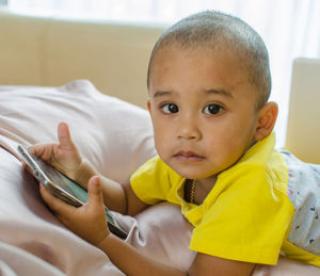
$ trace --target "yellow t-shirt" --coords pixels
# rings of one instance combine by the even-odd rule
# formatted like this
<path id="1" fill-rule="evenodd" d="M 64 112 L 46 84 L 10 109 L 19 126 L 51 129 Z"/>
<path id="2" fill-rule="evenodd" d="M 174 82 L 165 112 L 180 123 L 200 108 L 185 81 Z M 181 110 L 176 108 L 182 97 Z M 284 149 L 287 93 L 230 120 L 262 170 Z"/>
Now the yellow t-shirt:
<path id="1" fill-rule="evenodd" d="M 272 265 L 276 264 L 294 213 L 294 208 L 287 195 L 288 172 L 286 164 L 281 155 L 274 150 L 274 134 L 254 145 L 235 165 L 219 174 L 214 186 L 201 205 L 190 204 L 184 200 L 183 189 L 185 179 L 170 168 L 157 156 L 148 161 L 131 176 L 131 186 L 136 195 L 143 201 L 149 204 L 154 204 L 161 201 L 167 201 L 180 206 L 183 214 L 194 227 L 190 244 L 190 250 L 227 259 Z"/>

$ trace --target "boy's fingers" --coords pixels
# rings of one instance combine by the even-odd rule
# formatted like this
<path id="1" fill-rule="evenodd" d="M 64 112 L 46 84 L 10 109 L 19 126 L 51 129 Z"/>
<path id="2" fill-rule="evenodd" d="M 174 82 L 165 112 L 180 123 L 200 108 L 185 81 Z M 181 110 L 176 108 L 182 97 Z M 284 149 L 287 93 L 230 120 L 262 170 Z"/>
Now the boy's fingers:
<path id="1" fill-rule="evenodd" d="M 58 137 L 59 143 L 61 147 L 66 149 L 69 150 L 73 148 L 74 146 L 71 136 L 69 128 L 67 123 L 61 122 L 58 126 Z"/>
<path id="2" fill-rule="evenodd" d="M 22 164 L 23 171 L 24 170 L 30 173 L 31 174 L 32 174 L 32 170 L 24 161 Z"/>
<path id="3" fill-rule="evenodd" d="M 51 210 L 56 213 L 60 216 L 61 215 L 67 214 L 74 211 L 72 210 L 76 207 L 71 206 L 59 199 L 52 195 L 43 185 L 44 184 L 40 184 L 40 192 L 42 197 Z"/>
<path id="4" fill-rule="evenodd" d="M 37 144 L 28 148 L 28 151 L 32 154 L 45 160 L 50 160 L 52 153 L 53 149 L 55 146 L 55 144 Z"/>
<path id="5" fill-rule="evenodd" d="M 100 179 L 98 176 L 94 176 L 89 180 L 88 187 L 88 204 L 95 208 L 96 206 L 100 206 L 103 205 L 103 196 L 101 188 Z"/>

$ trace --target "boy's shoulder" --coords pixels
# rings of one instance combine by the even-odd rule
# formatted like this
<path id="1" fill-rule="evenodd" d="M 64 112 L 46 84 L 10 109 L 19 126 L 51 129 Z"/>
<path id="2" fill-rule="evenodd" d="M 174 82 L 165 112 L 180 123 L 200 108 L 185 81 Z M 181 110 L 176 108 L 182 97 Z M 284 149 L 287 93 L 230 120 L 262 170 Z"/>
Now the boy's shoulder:
<path id="1" fill-rule="evenodd" d="M 243 156 L 239 161 L 227 170 L 223 172 L 220 176 L 221 179 L 235 183 L 245 182 L 248 183 L 255 183 L 256 186 L 263 185 L 270 185 L 279 191 L 286 193 L 288 181 L 288 167 L 282 154 L 274 148 L 275 142 L 275 138 L 273 133 L 261 141 L 252 146 Z"/>

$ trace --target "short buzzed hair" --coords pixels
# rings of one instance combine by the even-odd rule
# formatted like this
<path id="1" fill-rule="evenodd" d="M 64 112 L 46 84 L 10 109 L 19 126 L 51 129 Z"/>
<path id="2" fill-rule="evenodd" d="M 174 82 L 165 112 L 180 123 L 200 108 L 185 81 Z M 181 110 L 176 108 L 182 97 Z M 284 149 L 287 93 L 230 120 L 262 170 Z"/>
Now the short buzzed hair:
<path id="1" fill-rule="evenodd" d="M 262 107 L 268 100 L 271 92 L 271 78 L 268 51 L 261 37 L 252 27 L 242 20 L 236 17 L 216 11 L 205 11 L 187 17 L 179 21 L 164 32 L 160 37 L 153 48 L 149 62 L 147 80 L 148 88 L 149 85 L 152 63 L 158 51 L 168 46 L 178 46 L 184 48 L 190 48 L 205 47 L 209 49 L 216 50 L 230 49 L 236 54 L 243 67 L 248 72 L 248 79 L 251 84 L 255 85 L 259 93 L 257 103 L 258 108 Z"/>

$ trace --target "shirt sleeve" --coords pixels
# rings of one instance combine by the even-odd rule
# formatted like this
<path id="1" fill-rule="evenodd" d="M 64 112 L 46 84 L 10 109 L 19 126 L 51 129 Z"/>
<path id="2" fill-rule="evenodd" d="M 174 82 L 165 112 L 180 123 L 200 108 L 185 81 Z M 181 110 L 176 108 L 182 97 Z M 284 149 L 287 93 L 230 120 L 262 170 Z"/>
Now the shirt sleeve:
<path id="1" fill-rule="evenodd" d="M 155 204 L 166 199 L 166 196 L 170 187 L 170 183 L 169 179 L 168 168 L 162 160 L 157 156 L 144 163 L 130 178 L 130 183 L 131 187 L 138 198 L 144 202 L 151 205 Z"/>
<path id="2" fill-rule="evenodd" d="M 259 167 L 255 168 L 247 166 L 241 169 L 236 175 L 232 175 L 230 180 L 225 180 L 226 183 L 232 183 L 232 185 L 227 185 L 222 188 L 214 203 L 210 205 L 200 224 L 194 229 L 190 245 L 191 249 L 198 252 L 222 258 L 247 262 L 275 265 L 278 259 L 281 247 L 286 237 L 293 213 L 293 207 L 286 194 L 272 186 L 269 175 L 265 169 Z"/>

